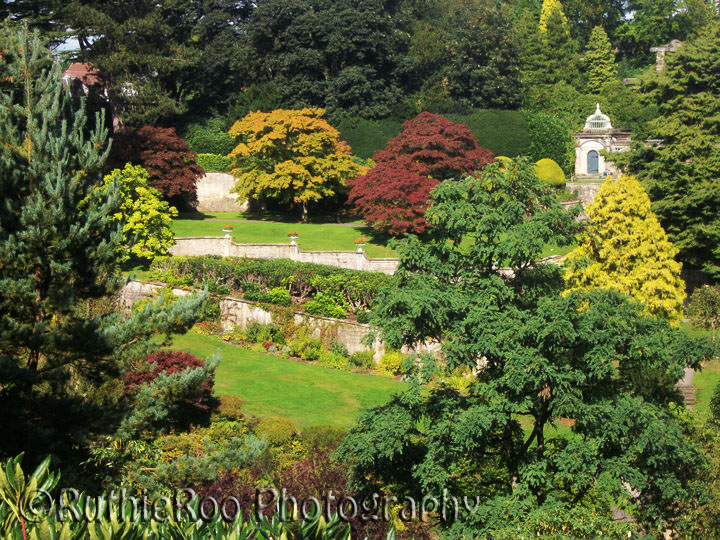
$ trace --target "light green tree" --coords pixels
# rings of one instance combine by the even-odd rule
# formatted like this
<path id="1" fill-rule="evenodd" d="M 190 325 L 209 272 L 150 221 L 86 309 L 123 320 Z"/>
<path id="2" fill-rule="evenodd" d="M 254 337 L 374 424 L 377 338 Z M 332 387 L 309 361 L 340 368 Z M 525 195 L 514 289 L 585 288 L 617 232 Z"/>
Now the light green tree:
<path id="1" fill-rule="evenodd" d="M 171 227 L 172 219 L 177 216 L 177 209 L 163 200 L 161 192 L 148 185 L 149 177 L 146 169 L 127 163 L 123 169 L 115 169 L 106 176 L 100 189 L 105 194 L 116 182 L 120 195 L 120 205 L 113 218 L 122 226 L 122 241 L 117 247 L 120 260 L 124 262 L 133 259 L 151 260 L 158 256 L 167 255 L 169 248 L 175 243 Z"/>
<path id="2" fill-rule="evenodd" d="M 539 23 L 539 28 L 542 33 L 548 32 L 548 22 L 551 17 L 558 12 L 564 27 L 569 34 L 569 32 L 567 24 L 568 22 L 561 3 L 560 0 L 543 0 Z"/>
<path id="3" fill-rule="evenodd" d="M 585 56 L 585 64 L 587 80 L 587 88 L 588 92 L 597 94 L 601 92 L 605 86 L 616 79 L 617 73 L 615 62 L 615 55 L 608 37 L 604 29 L 600 26 L 596 26 L 593 30 L 589 39 Z"/>
<path id="4" fill-rule="evenodd" d="M 712 340 L 715 341 L 717 328 L 720 328 L 720 286 L 705 285 L 696 289 L 691 296 L 690 299 L 687 312 L 688 316 L 695 326 L 711 330 L 712 334 Z"/>
<path id="5" fill-rule="evenodd" d="M 645 310 L 647 314 L 677 322 L 681 319 L 686 286 L 680 276 L 681 264 L 674 259 L 678 251 L 668 239 L 656 216 L 650 209 L 650 198 L 635 177 L 622 176 L 616 180 L 609 179 L 603 184 L 594 201 L 586 210 L 589 220 L 587 232 L 582 236 L 579 247 L 569 254 L 566 261 L 566 279 L 569 289 L 611 289 L 632 297 L 646 306 Z"/>

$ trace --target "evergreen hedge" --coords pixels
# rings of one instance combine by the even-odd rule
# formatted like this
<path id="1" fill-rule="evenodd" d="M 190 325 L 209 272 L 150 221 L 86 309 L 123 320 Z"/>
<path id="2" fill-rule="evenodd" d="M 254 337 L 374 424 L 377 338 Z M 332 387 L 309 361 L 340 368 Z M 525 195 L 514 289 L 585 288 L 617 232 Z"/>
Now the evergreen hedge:
<path id="1" fill-rule="evenodd" d="M 527 153 L 530 145 L 529 129 L 525 115 L 520 111 L 479 109 L 467 114 L 455 113 L 442 114 L 452 121 L 467 125 L 481 146 L 490 150 L 496 155 L 505 155 L 513 157 Z M 341 139 L 350 144 L 353 154 L 365 159 L 371 158 L 376 150 L 384 148 L 388 140 L 400 133 L 404 119 L 390 118 L 379 120 L 371 120 L 356 118 L 343 118 L 336 127 L 341 132 Z"/>
<path id="2" fill-rule="evenodd" d="M 205 153 L 201 153 L 196 155 L 196 163 L 206 172 L 230 172 L 232 165 L 232 159 L 227 156 L 217 154 Z"/>

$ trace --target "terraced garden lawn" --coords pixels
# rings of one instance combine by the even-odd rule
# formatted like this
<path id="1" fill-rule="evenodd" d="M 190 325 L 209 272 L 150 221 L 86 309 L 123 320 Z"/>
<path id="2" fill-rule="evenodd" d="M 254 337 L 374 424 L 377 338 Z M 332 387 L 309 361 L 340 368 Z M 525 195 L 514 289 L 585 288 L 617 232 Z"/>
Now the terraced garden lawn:
<path id="1" fill-rule="evenodd" d="M 173 231 L 176 237 L 203 237 L 224 236 L 222 229 L 224 224 L 232 224 L 234 228 L 231 236 L 236 243 L 288 243 L 287 232 L 299 232 L 298 243 L 301 249 L 313 251 L 352 251 L 356 249 L 354 241 L 360 237 L 364 237 L 368 240 L 363 249 L 372 258 L 397 257 L 396 253 L 387 244 L 387 239 L 376 235 L 368 228 L 360 224 L 340 224 L 290 223 L 270 221 L 245 221 L 230 219 L 224 221 L 213 219 L 177 219 L 173 221 Z M 566 247 L 546 246 L 541 257 L 568 254 L 575 246 Z M 224 213 L 237 216 L 244 216 L 239 213 Z"/>
<path id="2" fill-rule="evenodd" d="M 201 358 L 212 356 L 219 350 L 222 360 L 215 375 L 215 391 L 217 395 L 236 395 L 244 400 L 243 410 L 254 416 L 280 416 L 290 419 L 299 427 L 326 424 L 350 427 L 363 409 L 385 403 L 396 393 L 404 389 L 406 384 L 390 379 L 376 376 L 340 371 L 278 358 L 270 355 L 251 351 L 226 343 L 215 337 L 188 334 L 181 336 L 176 336 L 172 345 L 173 349 L 189 352 Z"/>
<path id="3" fill-rule="evenodd" d="M 709 406 L 711 397 L 715 389 L 720 382 L 720 360 L 715 360 L 708 363 L 703 367 L 702 371 L 696 372 L 693 382 L 696 390 L 696 403 L 693 408 L 696 414 L 704 418 L 708 417 L 709 413 Z"/>
<path id="4" fill-rule="evenodd" d="M 387 241 L 372 235 L 372 231 L 360 224 L 335 224 L 293 223 L 262 221 L 226 221 L 235 228 L 231 234 L 234 241 L 238 243 L 289 243 L 287 232 L 299 232 L 297 243 L 303 250 L 340 251 L 353 251 L 357 248 L 353 242 L 362 236 L 369 239 L 364 248 L 370 258 L 395 257 L 395 252 L 386 245 Z M 173 233 L 179 237 L 225 236 L 221 229 L 226 222 L 210 219 L 175 219 L 173 223 Z"/>

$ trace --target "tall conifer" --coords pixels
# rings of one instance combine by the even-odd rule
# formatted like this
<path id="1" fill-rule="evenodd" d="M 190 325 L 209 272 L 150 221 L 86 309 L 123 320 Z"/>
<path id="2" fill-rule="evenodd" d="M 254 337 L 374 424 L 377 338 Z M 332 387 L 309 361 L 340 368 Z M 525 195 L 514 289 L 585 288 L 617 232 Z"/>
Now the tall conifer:
<path id="1" fill-rule="evenodd" d="M 611 44 L 605 31 L 601 26 L 596 26 L 592 32 L 587 46 L 587 50 L 585 56 L 585 61 L 587 80 L 587 90 L 591 93 L 598 94 L 610 83 L 615 80 L 617 76 L 617 72 L 615 64 L 615 54 L 612 49 Z"/>
<path id="2" fill-rule="evenodd" d="M 568 256 L 566 279 L 571 289 L 611 289 L 628 295 L 645 305 L 647 314 L 677 322 L 681 319 L 686 286 L 680 276 L 681 264 L 673 258 L 678 254 L 655 215 L 650 211 L 650 199 L 638 181 L 633 177 L 622 176 L 616 180 L 609 179 L 603 184 L 594 201 L 587 209 L 589 226 L 577 249 Z"/>
<path id="3" fill-rule="evenodd" d="M 153 303 L 135 316 L 126 318 L 112 309 L 112 296 L 119 288 L 116 250 L 122 234 L 112 217 L 120 202 L 115 184 L 102 191 L 94 189 L 102 182 L 101 169 L 107 155 L 106 131 L 99 119 L 97 128 L 88 133 L 84 108 L 74 112 L 57 63 L 53 61 L 37 35 L 3 25 L 0 29 L 0 219 L 0 403 L 2 409 L 0 455 L 25 451 L 29 454 L 63 453 L 68 460 L 82 458 L 77 450 L 94 422 L 101 422 L 105 408 L 99 406 L 97 388 L 118 374 L 124 361 L 151 349 L 150 337 L 156 332 L 178 331 L 190 325 L 200 298 L 178 301 L 168 309 Z"/>

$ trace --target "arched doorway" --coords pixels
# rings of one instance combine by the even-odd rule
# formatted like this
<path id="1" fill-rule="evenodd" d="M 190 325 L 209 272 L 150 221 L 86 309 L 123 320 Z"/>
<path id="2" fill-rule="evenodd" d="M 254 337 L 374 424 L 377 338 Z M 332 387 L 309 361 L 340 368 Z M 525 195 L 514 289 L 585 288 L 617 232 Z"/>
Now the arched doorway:
<path id="1" fill-rule="evenodd" d="M 595 175 L 599 174 L 599 155 L 597 151 L 592 150 L 587 154 L 588 170 L 588 175 Z"/>

